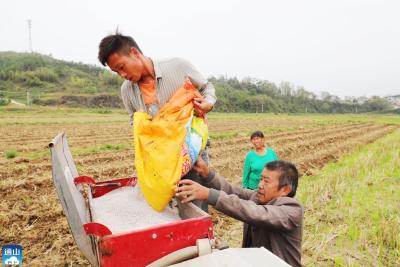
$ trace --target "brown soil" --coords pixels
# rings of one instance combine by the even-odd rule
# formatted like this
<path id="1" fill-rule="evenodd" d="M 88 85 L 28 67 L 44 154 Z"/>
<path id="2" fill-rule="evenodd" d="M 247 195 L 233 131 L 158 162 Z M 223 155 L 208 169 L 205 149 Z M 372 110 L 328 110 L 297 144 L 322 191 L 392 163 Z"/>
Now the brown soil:
<path id="1" fill-rule="evenodd" d="M 53 186 L 51 175 L 51 163 L 48 157 L 33 159 L 22 156 L 12 159 L 0 158 L 0 189 L 2 200 L 0 204 L 0 243 L 20 243 L 24 248 L 24 260 L 28 266 L 42 266 L 43 262 L 52 266 L 84 266 L 88 264 L 76 246 L 70 233 L 69 228 Z M 288 159 L 296 163 L 302 173 L 313 173 L 328 162 L 336 159 L 360 145 L 372 142 L 378 138 L 394 130 L 396 126 L 381 126 L 357 123 L 308 128 L 266 135 L 267 144 L 276 150 L 280 158 Z M 105 144 L 131 143 L 129 126 L 124 123 L 104 123 L 100 126 L 92 124 L 46 125 L 10 125 L 0 127 L 0 150 L 17 149 L 18 153 L 30 153 L 46 151 L 46 146 L 60 130 L 66 131 L 72 148 L 77 149 Z M 88 152 L 74 156 L 80 174 L 88 175 L 100 180 L 129 177 L 134 173 L 133 154 L 131 149 L 116 151 L 106 151 L 94 154 Z M 242 136 L 218 141 L 214 140 L 210 151 L 212 166 L 232 183 L 240 184 L 244 156 L 252 148 L 247 136 Z M 227 217 L 211 209 L 217 237 L 227 240 L 232 247 L 239 247 L 241 243 L 242 223 Z M 211 131 L 244 130 L 255 130 L 254 122 L 234 120 L 226 122 L 210 122 Z M 284 122 L 266 121 L 257 122 L 257 127 L 284 127 Z M 298 122 L 294 123 L 289 121 L 285 127 L 301 126 Z"/>

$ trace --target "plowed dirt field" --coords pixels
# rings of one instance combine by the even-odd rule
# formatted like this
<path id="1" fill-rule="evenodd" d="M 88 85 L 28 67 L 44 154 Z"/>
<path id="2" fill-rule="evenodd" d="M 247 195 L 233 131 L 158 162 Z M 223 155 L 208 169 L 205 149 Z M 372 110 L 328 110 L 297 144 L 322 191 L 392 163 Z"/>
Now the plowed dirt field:
<path id="1" fill-rule="evenodd" d="M 0 211 L 0 243 L 20 243 L 24 249 L 24 260 L 27 266 L 42 266 L 43 261 L 48 266 L 84 266 L 89 264 L 75 245 L 69 230 L 67 222 L 54 189 L 51 174 L 51 163 L 47 145 L 58 132 L 65 130 L 80 174 L 91 176 L 99 180 L 129 177 L 134 173 L 134 160 L 130 129 L 126 120 L 118 119 L 81 119 L 86 123 L 78 123 L 79 118 L 61 124 L 57 119 L 45 118 L 37 123 L 33 123 L 25 116 L 18 125 L 18 115 L 0 124 L 0 190 L 1 194 Z M 373 142 L 377 139 L 388 134 L 399 126 L 366 122 L 335 122 L 325 123 L 315 122 L 311 119 L 294 118 L 290 120 L 276 116 L 272 119 L 268 117 L 254 120 L 236 118 L 227 120 L 220 118 L 210 120 L 210 132 L 216 136 L 225 132 L 236 133 L 230 137 L 213 139 L 210 152 L 211 163 L 213 168 L 233 183 L 240 184 L 244 157 L 251 148 L 248 132 L 260 129 L 265 131 L 267 146 L 273 148 L 281 158 L 293 161 L 299 168 L 302 174 L 311 174 L 316 172 L 328 162 L 337 160 L 341 156 L 352 151 L 355 147 Z M 217 237 L 227 240 L 232 247 L 239 247 L 241 243 L 242 223 L 219 213 L 211 209 Z M 3 153 L 14 148 L 17 152 L 16 158 L 6 158 Z M 38 116 L 31 119 L 37 120 Z"/>

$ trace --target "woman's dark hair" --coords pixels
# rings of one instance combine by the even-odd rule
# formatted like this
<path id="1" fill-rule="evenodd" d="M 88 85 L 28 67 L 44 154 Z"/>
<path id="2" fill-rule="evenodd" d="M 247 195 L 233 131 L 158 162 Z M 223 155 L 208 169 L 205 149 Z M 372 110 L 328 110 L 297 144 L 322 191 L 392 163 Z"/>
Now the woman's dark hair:
<path id="1" fill-rule="evenodd" d="M 251 134 L 250 140 L 251 140 L 256 137 L 264 138 L 264 134 L 260 131 L 258 130 L 254 132 Z"/>
<path id="2" fill-rule="evenodd" d="M 287 196 L 290 197 L 294 197 L 296 194 L 298 183 L 298 171 L 294 164 L 288 161 L 282 160 L 278 160 L 267 163 L 265 166 L 266 169 L 272 171 L 278 171 L 280 172 L 279 183 L 278 189 L 282 188 L 283 186 L 288 185 L 291 187 L 291 190 Z"/>
<path id="3" fill-rule="evenodd" d="M 129 36 L 125 36 L 120 34 L 121 33 L 117 33 L 113 35 L 109 35 L 102 39 L 99 45 L 99 49 L 98 56 L 99 61 L 105 66 L 107 63 L 109 56 L 114 53 L 125 54 L 125 55 L 129 54 L 130 50 L 132 47 L 136 48 L 139 52 L 143 54 L 141 50 L 133 38 Z"/>

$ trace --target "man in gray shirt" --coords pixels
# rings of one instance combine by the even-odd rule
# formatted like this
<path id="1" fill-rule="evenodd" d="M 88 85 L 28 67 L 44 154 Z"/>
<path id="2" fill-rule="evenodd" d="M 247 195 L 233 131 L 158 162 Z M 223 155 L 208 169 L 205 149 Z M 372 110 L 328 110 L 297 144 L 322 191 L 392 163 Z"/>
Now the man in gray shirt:
<path id="1" fill-rule="evenodd" d="M 267 163 L 261 175 L 261 179 L 257 191 L 243 188 L 239 186 L 234 186 L 225 181 L 221 176 L 210 170 L 204 162 L 200 158 L 196 164 L 195 168 L 203 178 L 205 187 L 193 181 L 187 180 L 181 180 L 176 190 L 176 196 L 180 198 L 184 203 L 195 199 L 200 200 L 205 200 L 219 211 L 248 224 L 249 226 L 244 233 L 243 240 L 243 247 L 264 247 L 285 261 L 292 266 L 301 266 L 301 246 L 303 217 L 304 211 L 302 205 L 294 197 L 296 193 L 298 182 L 298 172 L 296 168 L 292 163 L 281 160 L 274 161 Z"/>
<path id="2" fill-rule="evenodd" d="M 143 55 L 138 45 L 131 37 L 122 35 L 117 33 L 103 38 L 99 46 L 99 51 L 98 58 L 103 65 L 108 65 L 112 71 L 116 72 L 120 76 L 125 79 L 121 88 L 121 96 L 125 107 L 129 113 L 131 121 L 131 125 L 133 125 L 133 115 L 135 111 L 144 111 L 153 117 L 158 111 L 184 83 L 185 79 L 189 79 L 192 83 L 201 93 L 204 99 L 196 98 L 194 102 L 195 110 L 197 114 L 203 114 L 211 111 L 216 101 L 215 90 L 214 86 L 203 77 L 192 64 L 185 60 L 180 58 L 173 58 L 161 60 L 155 60 Z"/>
<path id="3" fill-rule="evenodd" d="M 192 64 L 185 60 L 180 58 L 175 58 L 160 60 L 155 60 L 144 55 L 139 47 L 132 37 L 117 34 L 107 36 L 100 41 L 98 59 L 104 66 L 108 65 L 112 71 L 116 72 L 120 76 L 125 79 L 121 87 L 121 96 L 125 107 L 129 113 L 131 126 L 134 126 L 134 113 L 137 111 L 142 111 L 147 113 L 152 116 L 155 116 L 163 105 L 167 103 L 170 98 L 184 83 L 187 78 L 194 85 L 204 98 L 194 98 L 194 107 L 196 115 L 203 115 L 211 110 L 216 101 L 215 90 L 214 86 L 203 77 Z M 197 173 L 191 170 L 184 178 L 201 181 Z M 207 203 L 199 200 L 196 204 L 207 211 Z M 208 161 L 208 155 L 206 150 L 201 156 Z"/>

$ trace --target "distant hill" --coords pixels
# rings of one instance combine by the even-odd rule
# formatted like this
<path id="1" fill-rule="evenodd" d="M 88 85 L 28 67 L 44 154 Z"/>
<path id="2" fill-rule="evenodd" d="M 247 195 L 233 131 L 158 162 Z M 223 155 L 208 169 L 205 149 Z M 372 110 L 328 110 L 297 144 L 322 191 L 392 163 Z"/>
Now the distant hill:
<path id="1" fill-rule="evenodd" d="M 123 107 L 119 94 L 122 80 L 119 76 L 104 68 L 86 64 L 69 62 L 55 59 L 50 56 L 34 53 L 0 52 L 0 105 L 7 104 L 11 100 L 23 103 L 43 105 L 58 105 L 82 107 Z M 318 98 L 315 94 L 308 91 L 301 87 L 295 86 L 287 82 L 276 84 L 270 81 L 247 78 L 242 79 L 221 77 L 210 77 L 209 81 L 215 85 L 218 101 L 213 110 L 223 112 L 254 112 L 293 113 L 349 113 L 372 112 L 384 112 L 392 108 L 388 101 L 379 97 L 372 97 L 368 99 L 354 99 L 350 101 L 344 101 L 336 96 L 325 93 L 323 97 Z"/>
<path id="2" fill-rule="evenodd" d="M 218 100 L 215 110 L 225 112 L 256 112 L 260 113 L 264 112 L 281 113 L 352 113 L 375 112 L 393 113 L 391 104 L 383 98 L 376 96 L 366 99 L 354 99 L 345 101 L 334 95 L 324 92 L 322 97 L 318 97 L 314 93 L 310 92 L 299 86 L 295 86 L 288 82 L 282 82 L 279 84 L 264 80 L 260 80 L 249 77 L 239 80 L 236 78 L 212 77 L 208 80 L 213 83 L 216 88 Z"/>
<path id="3" fill-rule="evenodd" d="M 52 58 L 52 57 L 36 53 L 0 52 L 0 90 L 24 91 L 35 88 L 51 91 L 62 91 L 78 93 L 98 93 L 107 92 L 118 93 L 119 86 L 122 81 L 118 76 L 105 69 L 92 65 L 69 62 Z"/>
<path id="4" fill-rule="evenodd" d="M 120 85 L 123 82 L 121 78 L 107 70 L 96 66 L 86 64 L 69 62 L 55 59 L 50 56 L 34 53 L 0 52 L 0 93 L 12 99 L 20 100 L 26 103 L 26 95 L 29 91 L 29 96 L 31 101 L 39 104 L 54 103 L 63 96 L 70 95 L 78 95 L 89 98 L 94 95 L 102 94 L 111 95 L 118 98 Z"/>

